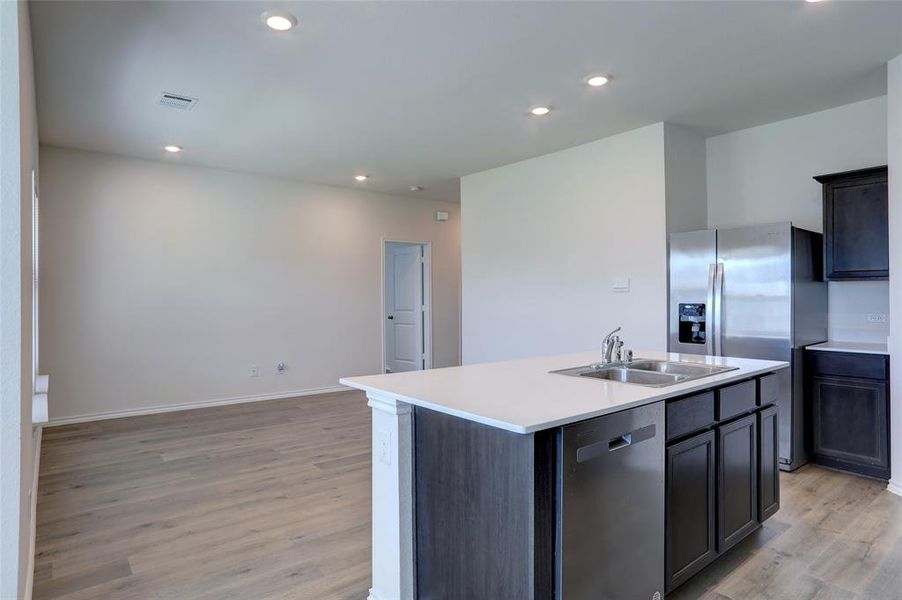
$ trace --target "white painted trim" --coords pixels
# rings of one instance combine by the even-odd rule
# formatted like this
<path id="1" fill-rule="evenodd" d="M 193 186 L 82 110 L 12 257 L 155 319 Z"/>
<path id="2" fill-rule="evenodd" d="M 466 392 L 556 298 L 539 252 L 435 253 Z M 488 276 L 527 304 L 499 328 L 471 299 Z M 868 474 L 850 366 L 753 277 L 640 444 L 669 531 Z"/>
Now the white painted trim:
<path id="1" fill-rule="evenodd" d="M 394 415 L 404 415 L 412 412 L 412 406 L 393 396 L 380 394 L 376 392 L 370 392 L 367 394 L 368 402 L 368 406 L 374 409 Z"/>
<path id="2" fill-rule="evenodd" d="M 433 305 L 432 242 L 382 237 L 380 255 L 381 259 L 380 270 L 381 275 L 380 290 L 380 328 L 381 342 L 380 349 L 381 355 L 382 373 L 385 373 L 386 366 L 385 359 L 385 260 L 385 248 L 387 243 L 399 243 L 423 246 L 424 276 L 424 286 L 423 303 L 426 308 L 423 315 L 424 325 L 424 369 L 433 369 Z M 460 346 L 460 339 L 457 340 Z"/>
<path id="3" fill-rule="evenodd" d="M 415 584 L 413 482 L 413 418 L 411 407 L 387 395 L 368 393 L 368 403 L 372 408 L 372 582 L 368 598 L 372 600 L 412 600 L 416 597 Z"/>
<path id="4" fill-rule="evenodd" d="M 39 426 L 35 428 L 33 435 L 34 446 L 33 467 L 33 472 L 30 496 L 30 534 L 28 562 L 24 592 L 24 600 L 31 600 L 33 593 L 33 586 L 35 562 L 36 542 L 36 509 L 38 490 L 42 435 L 43 428 Z"/>
<path id="5" fill-rule="evenodd" d="M 902 207 L 902 53 L 887 62 L 887 142 L 889 249 L 890 273 L 889 284 L 890 328 L 887 344 L 890 355 L 890 454 L 891 474 L 889 490 L 897 495 L 902 487 L 902 319 L 896 310 L 902 300 Z"/>
<path id="6" fill-rule="evenodd" d="M 254 395 L 206 400 L 186 403 L 165 405 L 144 408 L 113 411 L 60 418 L 52 418 L 45 427 L 49 427 L 103 420 L 187 410 L 261 401 L 284 399 L 314 395 L 340 392 L 349 390 L 349 388 L 342 385 L 291 391 L 260 395 Z"/>
<path id="7" fill-rule="evenodd" d="M 423 304 L 425 308 L 423 316 L 424 322 L 424 369 L 433 369 L 433 302 L 432 249 L 432 244 L 428 242 L 422 243 L 424 268 L 423 277 Z"/>
<path id="8" fill-rule="evenodd" d="M 894 480 L 890 480 L 887 485 L 887 490 L 892 493 L 898 496 L 902 496 L 902 483 L 897 482 Z"/>

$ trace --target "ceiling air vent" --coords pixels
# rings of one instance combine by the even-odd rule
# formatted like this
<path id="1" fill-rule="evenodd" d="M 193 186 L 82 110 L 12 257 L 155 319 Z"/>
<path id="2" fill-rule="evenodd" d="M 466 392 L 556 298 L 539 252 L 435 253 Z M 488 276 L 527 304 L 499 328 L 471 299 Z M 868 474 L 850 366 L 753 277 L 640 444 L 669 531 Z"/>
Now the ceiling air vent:
<path id="1" fill-rule="evenodd" d="M 166 106 L 182 110 L 191 110 L 195 106 L 199 99 L 187 96 L 164 92 L 160 95 L 159 104 L 162 106 Z"/>

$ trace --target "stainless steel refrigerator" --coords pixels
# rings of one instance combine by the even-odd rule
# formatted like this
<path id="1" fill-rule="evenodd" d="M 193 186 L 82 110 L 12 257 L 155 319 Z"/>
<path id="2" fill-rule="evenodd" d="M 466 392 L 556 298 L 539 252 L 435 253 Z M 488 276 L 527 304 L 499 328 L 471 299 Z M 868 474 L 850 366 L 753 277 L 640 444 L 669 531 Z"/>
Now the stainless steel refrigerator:
<path id="1" fill-rule="evenodd" d="M 827 340 L 827 287 L 823 280 L 822 235 L 794 227 L 788 222 L 731 229 L 706 230 L 671 234 L 669 242 L 669 352 L 789 361 L 792 367 L 780 372 L 779 428 L 781 469 L 792 470 L 806 463 L 806 415 L 802 382 L 802 353 L 804 346 Z"/>

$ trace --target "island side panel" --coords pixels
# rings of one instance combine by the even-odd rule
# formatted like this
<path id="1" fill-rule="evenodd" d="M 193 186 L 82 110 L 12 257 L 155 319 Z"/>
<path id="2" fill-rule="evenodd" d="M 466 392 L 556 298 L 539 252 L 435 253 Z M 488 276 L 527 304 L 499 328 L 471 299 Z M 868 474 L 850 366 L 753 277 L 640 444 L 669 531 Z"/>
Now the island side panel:
<path id="1" fill-rule="evenodd" d="M 554 431 L 518 434 L 417 407 L 414 414 L 416 547 L 417 596 L 423 600 L 474 598 L 547 600 L 553 597 L 554 494 Z"/>

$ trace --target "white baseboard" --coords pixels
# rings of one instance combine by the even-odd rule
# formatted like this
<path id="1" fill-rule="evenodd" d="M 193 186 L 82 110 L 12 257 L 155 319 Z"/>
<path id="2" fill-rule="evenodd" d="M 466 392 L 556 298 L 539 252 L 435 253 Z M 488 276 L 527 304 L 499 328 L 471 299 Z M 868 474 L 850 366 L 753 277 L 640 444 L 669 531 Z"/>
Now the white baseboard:
<path id="1" fill-rule="evenodd" d="M 42 426 L 36 427 L 33 435 L 34 449 L 32 482 L 30 496 L 30 535 L 28 559 L 28 563 L 24 593 L 24 600 L 32 600 L 35 563 L 36 541 L 36 508 L 37 500 L 41 450 L 42 434 Z"/>
<path id="2" fill-rule="evenodd" d="M 272 400 L 286 399 L 290 398 L 347 391 L 352 389 L 341 385 L 275 393 L 271 394 L 234 397 L 208 400 L 178 404 L 165 405 L 143 408 L 121 410 L 59 418 L 51 418 L 45 427 L 49 427 L 120 418 L 155 414 L 244 403 Z"/>
<path id="3" fill-rule="evenodd" d="M 902 496 L 902 483 L 892 480 L 890 480 L 887 485 L 887 490 L 894 494 L 899 495 L 897 496 Z"/>

